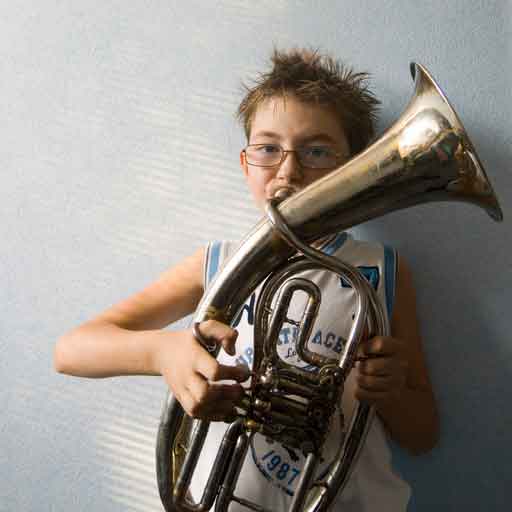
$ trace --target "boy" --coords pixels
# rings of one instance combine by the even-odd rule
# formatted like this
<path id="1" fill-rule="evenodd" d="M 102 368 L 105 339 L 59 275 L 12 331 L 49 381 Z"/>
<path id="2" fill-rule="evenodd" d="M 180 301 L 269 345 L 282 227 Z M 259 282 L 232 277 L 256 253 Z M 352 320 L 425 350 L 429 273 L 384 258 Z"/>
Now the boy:
<path id="1" fill-rule="evenodd" d="M 212 246 L 200 250 L 160 276 L 155 283 L 68 333 L 58 341 L 55 351 L 56 371 L 78 376 L 97 377 L 137 374 L 162 375 L 185 410 L 191 416 L 218 420 L 230 415 L 243 392 L 242 382 L 248 379 L 245 365 L 233 365 L 229 355 L 250 364 L 250 334 L 248 314 L 241 314 L 233 328 L 212 320 L 199 325 L 202 335 L 223 346 L 225 352 L 218 361 L 212 358 L 196 340 L 190 329 L 178 332 L 160 330 L 165 326 L 193 312 L 199 302 L 207 284 L 203 278 L 205 268 L 211 269 Z M 373 123 L 377 101 L 366 87 L 366 74 L 348 71 L 331 59 L 310 51 L 295 50 L 288 52 L 274 51 L 272 71 L 262 75 L 241 103 L 238 114 L 243 122 L 248 144 L 240 154 L 240 164 L 254 200 L 260 208 L 281 189 L 293 194 L 337 168 L 365 147 L 373 134 Z M 408 485 L 392 472 L 384 432 L 414 455 L 431 450 L 438 438 L 438 416 L 419 337 L 411 275 L 404 261 L 378 244 L 362 244 L 342 234 L 317 242 L 317 246 L 361 266 L 361 262 L 377 270 L 375 284 L 379 297 L 389 308 L 392 336 L 371 338 L 361 348 L 361 355 L 372 356 L 356 365 L 346 386 L 343 409 L 352 407 L 355 398 L 375 404 L 377 415 L 357 466 L 345 490 L 336 502 L 350 510 L 405 510 L 410 495 Z M 285 452 L 269 447 L 264 439 L 256 439 L 252 446 L 253 464 L 244 465 L 245 490 L 259 498 L 262 505 L 278 509 L 285 506 L 294 489 Z M 317 277 L 325 289 L 332 290 L 333 306 L 311 341 L 327 354 L 340 354 L 344 326 L 337 324 L 335 301 L 347 301 L 342 296 L 343 288 L 335 277 L 326 282 L 320 273 Z M 282 332 L 280 355 L 286 349 L 291 337 Z M 224 244 L 215 248 L 226 257 L 231 246 Z M 386 257 L 396 266 L 398 272 L 386 271 Z M 301 364 L 292 351 L 282 356 Z M 237 343 L 238 330 L 242 335 Z"/>

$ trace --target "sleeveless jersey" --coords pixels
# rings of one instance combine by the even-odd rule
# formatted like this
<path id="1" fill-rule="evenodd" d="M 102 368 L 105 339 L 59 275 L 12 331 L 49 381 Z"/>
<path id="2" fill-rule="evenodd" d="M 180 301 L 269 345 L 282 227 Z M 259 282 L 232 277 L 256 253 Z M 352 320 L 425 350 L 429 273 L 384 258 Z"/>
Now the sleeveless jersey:
<path id="1" fill-rule="evenodd" d="M 410 486 L 392 469 L 391 456 L 384 428 L 379 418 L 375 416 L 358 461 L 342 493 L 338 495 L 331 508 L 351 512 L 390 512 L 405 511 L 410 497 Z M 268 510 L 280 511 L 288 508 L 304 462 L 304 457 L 300 451 L 287 449 L 259 434 L 254 434 L 235 492 L 237 496 L 251 500 Z M 334 273 L 323 270 L 310 270 L 300 274 L 318 285 L 322 293 L 321 306 L 307 345 L 309 349 L 329 357 L 339 357 L 349 333 L 355 306 L 354 292 L 347 282 Z M 390 319 L 394 299 L 396 268 L 396 251 L 383 245 L 357 241 L 346 233 L 340 233 L 325 241 L 319 249 L 357 267 L 372 284 Z M 236 356 L 230 356 L 221 350 L 218 359 L 223 364 L 243 363 L 252 368 L 254 312 L 261 285 L 247 300 L 233 324 L 239 333 L 236 345 Z M 192 492 L 196 500 L 200 498 L 226 427 L 223 422 L 212 422 L 199 463 L 192 480 Z M 212 242 L 206 250 L 204 283 L 206 287 L 236 248 L 236 244 L 228 242 Z M 295 350 L 296 326 L 285 323 L 281 329 L 277 346 L 278 354 L 285 362 L 308 369 L 308 364 L 300 359 Z M 317 478 L 325 474 L 339 446 L 342 433 L 341 419 L 338 412 L 333 418 L 322 455 L 323 459 L 317 471 Z M 341 403 L 347 425 L 355 404 L 354 392 L 355 386 L 354 371 L 347 377 Z M 299 320 L 306 300 L 304 292 L 295 292 L 287 317 Z M 249 510 L 233 501 L 229 511 Z"/>

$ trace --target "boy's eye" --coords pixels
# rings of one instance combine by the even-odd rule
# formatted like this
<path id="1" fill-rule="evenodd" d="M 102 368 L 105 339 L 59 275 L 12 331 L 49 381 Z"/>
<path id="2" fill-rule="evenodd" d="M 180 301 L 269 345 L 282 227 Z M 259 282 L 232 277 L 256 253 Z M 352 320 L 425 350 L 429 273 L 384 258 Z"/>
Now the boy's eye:
<path id="1" fill-rule="evenodd" d="M 280 148 L 278 145 L 270 144 L 264 144 L 266 145 L 261 145 L 257 147 L 256 146 L 256 151 L 260 152 L 261 153 L 271 153 L 280 152 Z"/>
<path id="2" fill-rule="evenodd" d="M 311 146 L 302 148 L 304 156 L 311 158 L 324 158 L 333 156 L 334 152 L 331 148 L 323 146 Z"/>
<path id="3" fill-rule="evenodd" d="M 305 167 L 323 169 L 334 168 L 337 164 L 337 155 L 335 150 L 328 146 L 306 146 L 298 150 L 300 156 L 301 162 Z"/>

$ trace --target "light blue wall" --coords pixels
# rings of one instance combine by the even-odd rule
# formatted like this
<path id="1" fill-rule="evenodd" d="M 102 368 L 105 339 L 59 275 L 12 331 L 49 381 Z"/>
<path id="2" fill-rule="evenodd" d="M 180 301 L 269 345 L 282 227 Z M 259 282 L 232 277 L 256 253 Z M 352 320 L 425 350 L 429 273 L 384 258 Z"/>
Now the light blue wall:
<path id="1" fill-rule="evenodd" d="M 411 511 L 504 510 L 511 485 L 512 345 L 510 337 L 512 178 L 512 76 L 511 72 L 512 4 L 508 0 L 358 1 L 227 0 L 221 1 L 21 0 L 4 4 L 0 14 L 0 167 L 1 185 L 0 263 L 2 321 L 0 325 L 0 511 L 160 510 L 154 475 L 154 439 L 165 387 L 159 378 L 128 378 L 103 381 L 71 379 L 52 372 L 52 346 L 59 335 L 153 280 L 159 273 L 211 238 L 239 238 L 257 219 L 238 169 L 238 151 L 244 140 L 232 116 L 240 97 L 239 81 L 264 66 L 273 43 L 282 47 L 311 45 L 332 52 L 357 67 L 373 71 L 373 85 L 383 104 L 381 131 L 399 115 L 413 91 L 407 64 L 413 59 L 425 65 L 440 82 L 469 131 L 499 195 L 507 222 L 499 226 L 471 206 L 447 204 L 422 206 L 369 223 L 355 230 L 363 237 L 395 244 L 414 269 L 425 349 L 442 414 L 442 440 L 430 455 L 412 459 L 395 448 L 397 466 L 415 487 Z"/>

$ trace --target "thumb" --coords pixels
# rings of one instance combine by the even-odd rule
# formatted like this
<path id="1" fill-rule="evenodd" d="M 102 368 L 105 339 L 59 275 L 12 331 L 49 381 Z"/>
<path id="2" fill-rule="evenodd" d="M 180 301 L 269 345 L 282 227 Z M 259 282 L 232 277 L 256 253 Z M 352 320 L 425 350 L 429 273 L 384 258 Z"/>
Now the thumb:
<path id="1" fill-rule="evenodd" d="M 238 337 L 238 331 L 231 329 L 231 332 L 227 333 L 226 335 L 222 337 L 220 341 L 223 348 L 229 355 L 234 356 L 236 353 L 235 344 Z"/>

